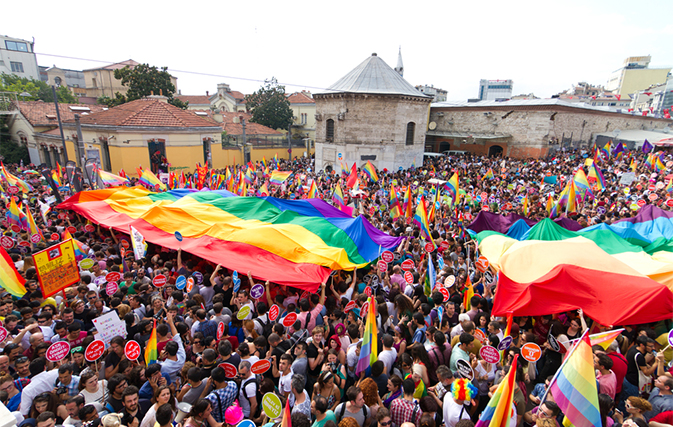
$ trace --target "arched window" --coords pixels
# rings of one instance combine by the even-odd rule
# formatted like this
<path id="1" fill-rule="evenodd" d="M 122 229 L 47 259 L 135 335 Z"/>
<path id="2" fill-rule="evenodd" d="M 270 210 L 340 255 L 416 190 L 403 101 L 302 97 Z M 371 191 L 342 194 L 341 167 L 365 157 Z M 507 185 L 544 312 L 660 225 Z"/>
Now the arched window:
<path id="1" fill-rule="evenodd" d="M 414 143 L 415 123 L 410 121 L 407 125 L 406 134 L 406 145 L 413 145 Z"/>
<path id="2" fill-rule="evenodd" d="M 326 122 L 326 141 L 329 141 L 333 142 L 334 140 L 334 120 L 329 118 Z"/>

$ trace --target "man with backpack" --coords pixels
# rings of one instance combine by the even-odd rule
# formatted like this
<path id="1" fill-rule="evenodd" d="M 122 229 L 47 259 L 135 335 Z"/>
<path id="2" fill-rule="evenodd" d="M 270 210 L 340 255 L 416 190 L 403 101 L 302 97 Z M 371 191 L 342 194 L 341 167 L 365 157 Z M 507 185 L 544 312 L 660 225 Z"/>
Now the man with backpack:
<path id="1" fill-rule="evenodd" d="M 239 393 L 239 402 L 245 418 L 249 419 L 257 416 L 257 410 L 260 402 L 258 402 L 257 397 L 258 385 L 256 376 L 251 371 L 251 362 L 243 360 L 239 365 L 238 370 L 241 383 Z"/>
<path id="2" fill-rule="evenodd" d="M 335 409 L 335 415 L 338 423 L 344 418 L 349 417 L 355 418 L 358 423 L 361 427 L 368 426 L 368 418 L 370 418 L 371 412 L 370 408 L 365 403 L 362 390 L 357 386 L 350 386 L 346 392 L 346 402 L 340 403 Z"/>

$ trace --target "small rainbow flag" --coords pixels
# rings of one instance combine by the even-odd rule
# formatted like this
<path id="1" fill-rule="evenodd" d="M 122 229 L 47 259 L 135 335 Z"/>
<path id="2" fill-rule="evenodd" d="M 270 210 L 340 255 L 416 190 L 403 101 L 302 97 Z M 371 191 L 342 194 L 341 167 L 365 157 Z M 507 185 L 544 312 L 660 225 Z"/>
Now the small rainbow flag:
<path id="1" fill-rule="evenodd" d="M 431 236 L 429 227 L 427 209 L 426 209 L 424 197 L 422 196 L 420 201 L 417 207 L 413 220 L 414 224 L 418 225 L 421 229 L 421 233 L 428 241 L 432 243 L 435 248 L 436 246 Z"/>
<path id="2" fill-rule="evenodd" d="M 154 324 L 152 332 L 150 338 L 148 339 L 144 354 L 145 361 L 147 366 L 158 362 L 157 334 L 156 333 L 156 320 L 154 320 Z"/>
<path id="3" fill-rule="evenodd" d="M 413 216 L 413 207 L 412 205 L 413 201 L 411 195 L 411 190 L 410 186 L 408 186 L 404 196 L 404 207 L 405 211 L 404 213 L 406 218 L 412 218 Z"/>
<path id="4" fill-rule="evenodd" d="M 512 417 L 512 406 L 517 366 L 518 355 L 515 356 L 507 376 L 501 382 L 480 417 L 475 427 L 509 427 L 510 421 Z"/>
<path id="5" fill-rule="evenodd" d="M 492 168 L 489 168 L 485 175 L 482 178 L 482 180 L 487 179 L 493 179 L 494 177 L 493 171 Z"/>
<path id="6" fill-rule="evenodd" d="M 315 179 L 313 180 L 309 189 L 308 194 L 308 198 L 318 198 L 318 190 Z"/>
<path id="7" fill-rule="evenodd" d="M 84 248 L 82 243 L 77 240 L 71 235 L 69 231 L 65 230 L 63 233 L 63 241 L 65 241 L 69 239 L 72 240 L 75 254 L 77 260 L 80 260 L 86 257 L 86 252 Z"/>
<path id="8" fill-rule="evenodd" d="M 621 329 L 613 330 L 599 333 L 595 334 L 589 336 L 591 346 L 595 345 L 599 345 L 607 350 L 610 345 L 624 330 L 623 328 Z M 565 342 L 559 342 L 562 344 L 569 350 L 573 347 L 579 342 L 581 338 L 578 338 L 573 340 Z"/>
<path id="9" fill-rule="evenodd" d="M 593 355 L 587 330 L 585 332 L 579 342 L 565 360 L 553 379 L 548 389 L 555 401 L 566 416 L 562 424 L 567 427 L 571 424 L 575 426 L 590 427 L 602 427 L 602 422 L 599 408 Z"/>
<path id="10" fill-rule="evenodd" d="M 471 308 L 471 298 L 475 295 L 474 293 L 474 289 L 472 284 L 468 272 L 466 279 L 464 292 L 463 297 L 463 306 L 465 310 L 465 311 L 469 311 Z"/>
<path id="11" fill-rule="evenodd" d="M 596 182 L 599 191 L 601 191 L 606 188 L 606 184 L 602 174 L 601 172 L 596 166 L 595 161 L 590 168 L 589 171 L 589 178 L 593 178 Z"/>
<path id="12" fill-rule="evenodd" d="M 141 175 L 139 181 L 141 184 L 145 185 L 152 190 L 156 190 L 157 184 L 160 191 L 167 191 L 167 186 L 160 181 L 156 176 L 156 175 L 149 170 L 144 170 L 140 169 Z"/>
<path id="13" fill-rule="evenodd" d="M 45 240 L 40 230 L 37 226 L 35 222 L 34 218 L 30 210 L 27 206 L 26 210 L 27 222 L 28 226 L 28 230 L 31 236 L 36 234 L 39 235 L 41 240 Z"/>
<path id="14" fill-rule="evenodd" d="M 402 216 L 402 211 L 397 197 L 397 193 L 394 185 L 391 185 L 389 202 L 390 208 L 390 213 L 393 220 L 394 220 Z"/>
<path id="15" fill-rule="evenodd" d="M 292 174 L 292 172 L 290 171 L 279 171 L 277 170 L 272 172 L 270 178 L 270 182 L 271 184 L 280 185 L 284 183 Z"/>
<path id="16" fill-rule="evenodd" d="M 264 183 L 257 192 L 257 196 L 260 197 L 264 197 L 269 196 L 269 192 L 268 187 L 266 182 L 264 182 Z"/>
<path id="17" fill-rule="evenodd" d="M 377 341 L 377 333 L 378 329 L 376 321 L 376 300 L 369 296 L 368 301 L 368 309 L 366 315 L 366 320 L 361 348 L 356 370 L 356 375 L 358 375 L 362 372 L 367 370 L 374 363 L 378 360 Z"/>
<path id="18" fill-rule="evenodd" d="M 10 185 L 18 186 L 22 193 L 27 193 L 33 191 L 33 188 L 29 184 L 13 175 L 6 170 L 3 163 L 0 162 L 1 170 L 3 175 L 9 184 Z"/>
<path id="19" fill-rule="evenodd" d="M 2 287 L 13 296 L 19 298 L 23 297 L 27 292 L 24 286 L 25 280 L 18 272 L 15 267 L 14 263 L 4 248 L 0 247 L 0 283 Z"/>
<path id="20" fill-rule="evenodd" d="M 289 404 L 289 400 L 288 400 L 283 411 L 282 421 L 280 427 L 292 427 L 291 414 L 291 405 Z"/>
<path id="21" fill-rule="evenodd" d="M 378 177 L 376 171 L 376 169 L 371 162 L 369 159 L 363 168 L 363 172 L 374 182 L 378 182 Z"/>
<path id="22" fill-rule="evenodd" d="M 10 225 L 16 225 L 23 228 L 22 225 L 22 214 L 19 209 L 13 197 L 11 197 L 10 201 L 9 208 L 6 213 L 7 219 Z"/>
<path id="23" fill-rule="evenodd" d="M 120 186 L 125 184 L 129 182 L 128 178 L 120 176 L 98 169 L 98 173 L 101 180 L 105 185 L 110 186 Z"/>
<path id="24" fill-rule="evenodd" d="M 446 190 L 451 192 L 453 196 L 453 200 L 455 204 L 456 201 L 459 193 L 459 177 L 456 171 L 454 173 L 450 179 L 444 184 L 444 186 Z"/>

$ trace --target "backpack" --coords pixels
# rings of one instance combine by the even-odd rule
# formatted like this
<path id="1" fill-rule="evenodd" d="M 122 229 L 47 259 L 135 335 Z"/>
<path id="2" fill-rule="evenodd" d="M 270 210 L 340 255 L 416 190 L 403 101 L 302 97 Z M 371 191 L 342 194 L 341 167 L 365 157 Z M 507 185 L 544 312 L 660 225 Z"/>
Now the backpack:
<path id="1" fill-rule="evenodd" d="M 273 326 L 274 326 L 271 321 L 267 319 L 265 323 L 261 318 L 257 317 L 252 320 L 256 320 L 261 327 L 263 332 L 262 335 L 268 338 L 268 337 L 273 331 Z"/>
<path id="2" fill-rule="evenodd" d="M 344 416 L 346 409 L 347 402 L 343 402 L 342 404 L 341 402 L 341 409 L 337 418 L 337 421 L 340 421 Z M 364 417 L 365 421 L 367 420 L 368 416 L 367 406 L 365 404 L 362 409 L 363 409 Z"/>
<path id="3" fill-rule="evenodd" d="M 257 408 L 255 414 L 250 413 L 250 417 L 259 417 L 261 413 L 262 407 L 262 394 L 260 390 L 260 382 L 257 375 L 253 374 L 251 377 L 242 382 L 239 388 L 239 396 L 242 389 L 243 391 L 243 396 L 247 401 L 250 406 L 250 402 L 248 396 L 246 396 L 245 388 L 251 383 L 255 383 L 256 388 L 256 392 Z"/>

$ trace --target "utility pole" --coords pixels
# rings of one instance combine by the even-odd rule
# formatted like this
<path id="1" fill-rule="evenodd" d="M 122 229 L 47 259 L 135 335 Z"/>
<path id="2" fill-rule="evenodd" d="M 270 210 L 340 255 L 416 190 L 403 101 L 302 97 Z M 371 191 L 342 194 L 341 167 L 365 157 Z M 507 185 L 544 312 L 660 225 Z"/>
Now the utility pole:
<path id="1" fill-rule="evenodd" d="M 244 165 L 248 162 L 247 157 L 248 151 L 246 135 L 246 124 L 245 120 L 243 116 L 240 116 L 240 120 L 242 127 L 243 149 L 243 165 Z"/>
<path id="2" fill-rule="evenodd" d="M 288 127 L 288 153 L 289 153 L 288 157 L 288 161 L 291 162 L 292 160 L 292 142 L 291 135 L 292 123 L 290 123 Z"/>
<path id="3" fill-rule="evenodd" d="M 65 162 L 69 162 L 67 149 L 65 141 L 63 128 L 61 120 L 59 107 L 57 97 L 56 89 L 54 85 L 52 85 L 52 91 L 54 100 L 55 108 L 59 126 L 63 147 Z"/>
<path id="4" fill-rule="evenodd" d="M 77 137 L 78 140 L 77 143 L 78 158 L 80 167 L 84 167 L 86 159 L 84 144 L 81 128 L 80 120 L 80 116 L 78 114 L 74 114 L 74 118 L 76 123 Z"/>

